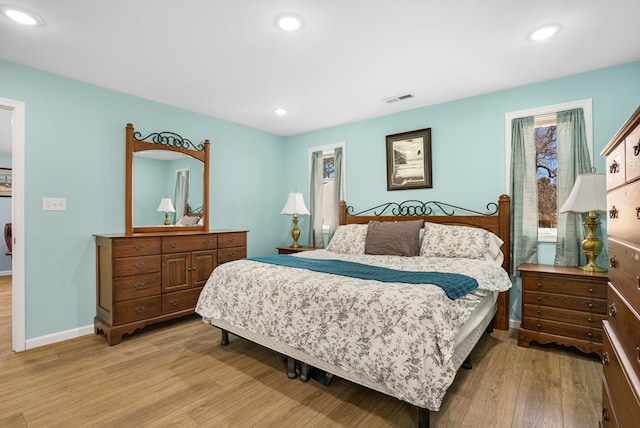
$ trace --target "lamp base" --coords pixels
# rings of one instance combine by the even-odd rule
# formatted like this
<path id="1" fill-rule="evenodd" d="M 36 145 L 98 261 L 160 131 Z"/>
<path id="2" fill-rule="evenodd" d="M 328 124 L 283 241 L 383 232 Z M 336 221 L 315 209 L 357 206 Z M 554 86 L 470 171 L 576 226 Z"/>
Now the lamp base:
<path id="1" fill-rule="evenodd" d="M 607 269 L 600 267 L 601 266 L 586 264 L 588 265 L 580 266 L 579 269 L 586 272 L 607 272 Z"/>
<path id="2" fill-rule="evenodd" d="M 298 227 L 298 215 L 294 213 L 293 218 L 293 228 L 291 232 L 292 237 L 294 242 L 293 243 L 290 247 L 291 248 L 299 248 L 301 247 L 298 243 L 297 241 L 300 235 L 300 231 Z"/>
<path id="3" fill-rule="evenodd" d="M 596 229 L 599 223 L 597 211 L 590 211 L 588 215 L 588 220 L 584 222 L 584 223 L 588 230 L 588 236 L 582 242 L 582 248 L 586 256 L 588 261 L 587 265 L 581 266 L 580 269 L 586 272 L 605 272 L 608 270 L 601 267 L 596 264 L 595 261 L 601 250 L 603 245 L 596 235 Z"/>

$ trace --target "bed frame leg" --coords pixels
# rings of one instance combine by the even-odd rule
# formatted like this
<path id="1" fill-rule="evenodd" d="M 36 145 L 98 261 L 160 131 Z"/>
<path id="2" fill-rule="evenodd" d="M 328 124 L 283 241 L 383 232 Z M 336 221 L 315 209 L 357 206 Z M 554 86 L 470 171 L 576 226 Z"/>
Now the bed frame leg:
<path id="1" fill-rule="evenodd" d="M 294 379 L 297 377 L 296 364 L 296 360 L 292 358 L 287 356 L 286 358 L 287 360 L 287 375 L 289 379 Z"/>
<path id="2" fill-rule="evenodd" d="M 304 382 L 307 382 L 309 378 L 309 367 L 308 363 L 300 362 L 300 380 Z"/>
<path id="3" fill-rule="evenodd" d="M 222 335 L 220 344 L 221 346 L 225 346 L 229 345 L 229 334 L 227 330 L 221 329 L 221 331 Z"/>
<path id="4" fill-rule="evenodd" d="M 427 408 L 418 407 L 418 428 L 429 428 L 429 420 L 430 412 Z"/>

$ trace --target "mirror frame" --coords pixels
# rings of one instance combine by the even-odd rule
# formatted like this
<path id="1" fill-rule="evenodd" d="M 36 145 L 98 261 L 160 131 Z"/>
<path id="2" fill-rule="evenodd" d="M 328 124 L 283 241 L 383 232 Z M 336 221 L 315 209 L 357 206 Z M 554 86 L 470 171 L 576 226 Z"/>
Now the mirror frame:
<path id="1" fill-rule="evenodd" d="M 172 132 L 153 133 L 143 138 L 139 132 L 135 132 L 133 124 L 129 123 L 126 126 L 126 190 L 125 213 L 125 234 L 130 235 L 141 233 L 164 233 L 169 234 L 178 232 L 197 231 L 205 232 L 209 230 L 209 166 L 210 142 L 206 138 L 202 144 L 195 145 L 190 141 Z M 135 227 L 133 223 L 133 204 L 134 188 L 133 177 L 134 173 L 133 169 L 134 153 L 148 150 L 165 150 L 184 154 L 203 162 L 203 226 L 181 226 L 177 227 L 163 226 L 155 226 Z"/>

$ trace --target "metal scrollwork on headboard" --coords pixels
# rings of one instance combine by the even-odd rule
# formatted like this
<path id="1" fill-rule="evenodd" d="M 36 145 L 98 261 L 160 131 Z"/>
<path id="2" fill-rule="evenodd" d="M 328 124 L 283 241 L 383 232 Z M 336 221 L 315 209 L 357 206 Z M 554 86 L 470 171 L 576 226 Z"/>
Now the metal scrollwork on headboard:
<path id="1" fill-rule="evenodd" d="M 347 215 L 355 216 L 373 212 L 374 216 L 390 215 L 397 216 L 419 216 L 442 215 L 452 216 L 457 214 L 455 210 L 460 210 L 478 215 L 490 216 L 498 213 L 499 207 L 497 203 L 492 202 L 487 204 L 485 213 L 466 208 L 453 205 L 437 201 L 432 201 L 422 202 L 418 200 L 408 200 L 400 203 L 394 202 L 384 203 L 374 207 L 355 213 L 353 206 L 347 206 Z M 434 208 L 440 211 L 434 212 Z"/>
<path id="2" fill-rule="evenodd" d="M 152 142 L 156 144 L 191 150 L 204 151 L 204 144 L 202 143 L 197 145 L 187 139 L 182 137 L 178 134 L 171 132 L 167 132 L 151 133 L 145 137 L 141 137 L 142 134 L 136 131 L 133 136 L 135 140 L 145 142 Z"/>

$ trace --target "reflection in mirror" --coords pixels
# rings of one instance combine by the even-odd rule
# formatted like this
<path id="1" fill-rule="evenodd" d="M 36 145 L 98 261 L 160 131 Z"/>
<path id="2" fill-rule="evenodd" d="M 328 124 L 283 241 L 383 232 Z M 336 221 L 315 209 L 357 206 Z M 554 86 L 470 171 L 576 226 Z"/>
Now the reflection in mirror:
<path id="1" fill-rule="evenodd" d="M 204 164 L 198 160 L 184 154 L 159 150 L 148 150 L 135 153 L 133 169 L 134 196 L 133 205 L 134 218 L 133 223 L 135 227 L 142 227 L 163 225 L 165 215 L 156 211 L 161 198 L 171 198 L 175 211 L 169 215 L 171 225 L 195 225 L 202 215 L 203 195 L 203 170 Z"/>
<path id="2" fill-rule="evenodd" d="M 172 132 L 151 133 L 143 137 L 139 132 L 135 132 L 132 124 L 126 124 L 126 178 L 125 233 L 129 235 L 136 233 L 171 233 L 179 231 L 209 231 L 209 162 L 210 144 L 208 139 L 196 144 Z"/>

